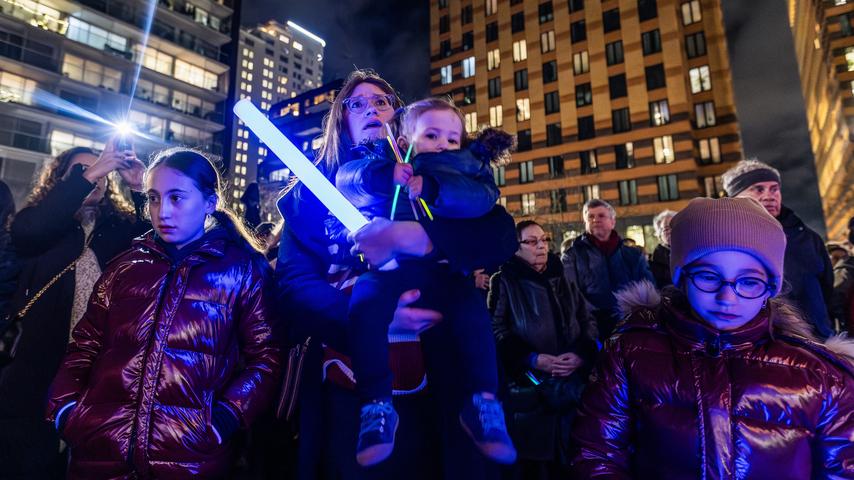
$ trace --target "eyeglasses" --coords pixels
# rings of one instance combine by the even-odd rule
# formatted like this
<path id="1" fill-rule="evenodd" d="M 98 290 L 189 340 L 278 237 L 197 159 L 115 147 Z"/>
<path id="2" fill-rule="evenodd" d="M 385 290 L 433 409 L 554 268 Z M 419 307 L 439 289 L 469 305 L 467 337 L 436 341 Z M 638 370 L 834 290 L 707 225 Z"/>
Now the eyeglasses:
<path id="1" fill-rule="evenodd" d="M 686 273 L 696 288 L 706 293 L 715 293 L 725 286 L 732 288 L 735 294 L 746 299 L 755 299 L 760 297 L 768 291 L 772 289 L 772 285 L 758 278 L 752 277 L 742 277 L 732 281 L 725 280 L 719 275 L 713 272 L 705 271 Z"/>
<path id="2" fill-rule="evenodd" d="M 377 111 L 386 111 L 392 108 L 395 101 L 395 96 L 390 94 L 384 95 L 374 95 L 369 97 L 359 96 L 346 98 L 342 102 L 349 111 L 354 114 L 359 114 L 365 111 L 369 104 L 373 106 Z"/>
<path id="3" fill-rule="evenodd" d="M 541 243 L 547 245 L 553 240 L 549 237 L 542 237 L 544 238 L 534 239 L 521 240 L 520 243 L 530 246 L 534 247 Z"/>

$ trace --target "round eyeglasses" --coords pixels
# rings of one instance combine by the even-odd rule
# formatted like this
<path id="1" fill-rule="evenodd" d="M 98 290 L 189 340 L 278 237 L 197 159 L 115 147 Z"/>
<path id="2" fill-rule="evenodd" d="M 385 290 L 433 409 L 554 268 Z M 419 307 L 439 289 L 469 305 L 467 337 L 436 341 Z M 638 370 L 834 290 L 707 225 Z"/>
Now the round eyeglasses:
<path id="1" fill-rule="evenodd" d="M 386 111 L 392 108 L 395 100 L 395 96 L 390 94 L 385 95 L 359 96 L 345 98 L 342 102 L 349 111 L 354 114 L 359 114 L 365 111 L 369 104 L 373 106 L 378 111 Z"/>
<path id="2" fill-rule="evenodd" d="M 696 288 L 706 293 L 716 293 L 725 286 L 732 288 L 735 294 L 746 299 L 755 299 L 760 297 L 772 288 L 772 284 L 755 277 L 741 277 L 733 281 L 724 280 L 721 276 L 713 272 L 705 271 L 686 273 Z"/>

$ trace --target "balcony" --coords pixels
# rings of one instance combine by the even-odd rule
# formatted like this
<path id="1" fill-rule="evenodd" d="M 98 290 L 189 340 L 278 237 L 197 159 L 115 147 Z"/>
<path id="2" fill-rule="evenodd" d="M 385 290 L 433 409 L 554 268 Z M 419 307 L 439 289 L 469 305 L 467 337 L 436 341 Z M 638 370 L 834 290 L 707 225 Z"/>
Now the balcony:
<path id="1" fill-rule="evenodd" d="M 213 45 L 185 32 L 177 32 L 174 27 L 159 21 L 156 16 L 152 23 L 151 34 L 157 37 L 179 45 L 206 57 L 224 64 L 228 64 L 228 56 Z M 147 17 L 147 13 L 143 4 L 131 5 L 112 0 L 79 0 L 81 4 L 91 8 L 144 30 Z"/>
<path id="2" fill-rule="evenodd" d="M 36 67 L 55 72 L 59 72 L 59 63 L 57 59 L 53 57 L 53 48 L 48 45 L 25 38 L 18 35 L 0 32 L 0 56 L 6 57 Z"/>
<path id="3" fill-rule="evenodd" d="M 231 31 L 231 18 L 219 18 L 212 15 L 208 12 L 190 3 L 180 0 L 159 0 L 158 5 L 161 7 L 187 17 L 192 21 L 198 24 L 225 35 L 230 35 Z"/>

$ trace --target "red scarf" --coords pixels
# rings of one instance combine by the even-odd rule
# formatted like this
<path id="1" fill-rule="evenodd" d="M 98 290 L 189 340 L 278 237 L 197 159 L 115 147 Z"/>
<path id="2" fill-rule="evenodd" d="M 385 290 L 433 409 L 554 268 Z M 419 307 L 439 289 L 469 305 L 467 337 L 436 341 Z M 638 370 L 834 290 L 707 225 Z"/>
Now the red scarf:
<path id="1" fill-rule="evenodd" d="M 621 240 L 616 231 L 612 230 L 608 239 L 604 241 L 600 241 L 594 235 L 589 235 L 589 237 L 594 246 L 602 252 L 607 257 L 611 256 L 620 246 Z"/>

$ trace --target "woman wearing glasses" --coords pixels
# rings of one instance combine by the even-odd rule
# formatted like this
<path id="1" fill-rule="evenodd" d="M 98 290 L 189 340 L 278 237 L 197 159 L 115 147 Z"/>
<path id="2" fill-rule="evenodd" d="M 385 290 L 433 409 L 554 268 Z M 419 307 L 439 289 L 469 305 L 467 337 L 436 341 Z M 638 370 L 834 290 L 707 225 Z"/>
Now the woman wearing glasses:
<path id="1" fill-rule="evenodd" d="M 499 356 L 506 376 L 505 407 L 511 436 L 518 451 L 519 459 L 512 478 L 525 479 L 566 478 L 570 424 L 596 354 L 596 324 L 578 287 L 566 280 L 559 257 L 549 251 L 550 238 L 540 225 L 533 221 L 522 221 L 515 226 L 520 246 L 514 257 L 504 264 L 491 280 L 488 305 L 493 317 L 493 327 Z"/>
<path id="2" fill-rule="evenodd" d="M 821 344 L 803 317 L 776 297 L 781 291 L 786 238 L 781 225 L 753 200 L 734 198 L 713 199 L 697 198 L 671 220 L 671 268 L 674 284 L 659 296 L 651 284 L 638 285 L 617 294 L 623 307 L 632 310 L 607 343 L 593 380 L 586 390 L 572 436 L 579 447 L 572 463 L 577 478 L 680 478 L 795 479 L 854 478 L 854 342 L 838 337 Z"/>
<path id="3" fill-rule="evenodd" d="M 365 270 L 368 264 L 378 266 L 399 255 L 422 256 L 441 254 L 455 271 L 470 272 L 479 267 L 500 264 L 518 248 L 511 218 L 500 206 L 478 219 L 439 219 L 423 222 L 409 221 L 393 222 L 378 218 L 355 235 L 353 246 L 335 229 L 327 210 L 298 180 L 291 183 L 277 204 L 285 220 L 276 269 L 280 304 L 289 311 L 294 341 L 310 337 L 315 348 L 309 353 L 302 385 L 299 477 L 316 478 L 326 473 L 337 478 L 432 478 L 489 478 L 486 465 L 459 427 L 458 405 L 443 404 L 454 380 L 454 357 L 443 353 L 443 344 L 432 339 L 445 336 L 438 312 L 417 307 L 418 291 L 409 291 L 401 295 L 389 333 L 411 336 L 422 332 L 430 391 L 393 400 L 401 418 L 396 450 L 389 460 L 371 469 L 360 469 L 355 460 L 359 423 L 359 402 L 352 391 L 327 383 L 321 384 L 321 343 L 343 353 L 348 353 L 347 316 L 352 277 Z M 401 102 L 390 85 L 374 72 L 359 70 L 352 72 L 335 99 L 325 123 L 322 144 L 317 154 L 318 168 L 333 182 L 340 165 L 357 158 L 361 150 L 356 146 L 385 137 L 385 123 L 391 121 Z M 360 252 L 365 262 L 350 254 L 351 247 Z M 439 410 L 450 413 L 440 417 Z"/>

